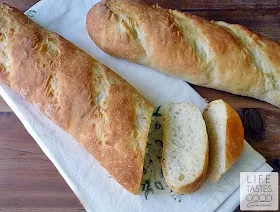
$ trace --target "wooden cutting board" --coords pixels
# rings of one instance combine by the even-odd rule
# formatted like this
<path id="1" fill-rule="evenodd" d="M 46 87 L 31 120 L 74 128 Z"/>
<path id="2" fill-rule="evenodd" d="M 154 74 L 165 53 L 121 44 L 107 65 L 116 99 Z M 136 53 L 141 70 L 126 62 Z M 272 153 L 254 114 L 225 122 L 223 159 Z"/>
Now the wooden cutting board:
<path id="1" fill-rule="evenodd" d="M 0 211 L 13 211 L 17 210 L 36 211 L 80 211 L 84 210 L 78 200 L 59 174 L 55 168 L 24 128 L 18 119 L 6 104 L 0 97 Z M 278 0 L 260 1 L 262 2 L 252 0 L 244 1 L 240 0 L 229 2 L 211 0 L 206 2 L 202 0 L 191 1 L 189 0 L 175 0 L 171 1 L 163 0 L 148 0 L 149 2 L 176 9 L 180 9 L 206 18 L 209 20 L 221 20 L 233 23 L 238 23 L 246 26 L 259 33 L 278 41 L 280 41 L 280 4 Z M 219 91 L 193 86 L 194 89 L 209 101 L 216 99 L 222 98 L 234 107 L 240 113 L 246 132 L 246 140 L 259 152 L 266 158 L 268 162 L 275 170 L 279 172 L 280 160 L 280 109 L 266 103 L 249 98 L 234 95 Z M 24 11 L 38 1 L 36 0 L 7 0 L 6 2 L 19 8 Z"/>

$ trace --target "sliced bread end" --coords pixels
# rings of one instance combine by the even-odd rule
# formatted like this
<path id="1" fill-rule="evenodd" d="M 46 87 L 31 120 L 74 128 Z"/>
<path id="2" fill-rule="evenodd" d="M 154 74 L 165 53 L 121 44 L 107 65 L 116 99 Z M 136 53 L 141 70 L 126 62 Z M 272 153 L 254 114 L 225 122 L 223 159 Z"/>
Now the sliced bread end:
<path id="1" fill-rule="evenodd" d="M 244 138 L 244 132 L 243 128 L 242 123 L 238 114 L 231 106 L 222 100 L 216 100 L 209 103 L 203 114 L 204 119 L 206 124 L 209 141 L 209 147 L 210 151 L 209 156 L 209 164 L 208 175 L 207 177 L 210 182 L 217 182 L 237 160 L 240 156 L 242 150 Z"/>

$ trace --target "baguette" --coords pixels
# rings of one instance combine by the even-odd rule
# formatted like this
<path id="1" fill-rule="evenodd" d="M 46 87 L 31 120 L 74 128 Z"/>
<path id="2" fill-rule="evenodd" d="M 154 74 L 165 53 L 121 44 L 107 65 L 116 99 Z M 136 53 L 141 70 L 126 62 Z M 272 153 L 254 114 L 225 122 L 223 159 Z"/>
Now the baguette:
<path id="1" fill-rule="evenodd" d="M 145 151 L 153 107 L 150 103 L 122 78 L 106 67 L 92 58 L 80 49 L 57 34 L 45 30 L 16 9 L 4 4 L 0 4 L 0 80 L 38 108 L 41 112 L 74 137 L 88 152 L 94 156 L 105 169 L 115 178 L 117 182 L 130 192 L 137 194 L 140 189 Z"/>
<path id="2" fill-rule="evenodd" d="M 230 168 L 237 160 L 240 156 L 242 151 L 244 139 L 244 131 L 241 120 L 238 114 L 232 107 L 222 100 L 216 100 L 209 103 L 203 114 L 207 129 L 209 141 L 209 146 L 210 150 L 209 161 L 208 175 L 207 179 L 211 182 L 217 182 Z"/>
<path id="3" fill-rule="evenodd" d="M 179 194 L 187 193 L 191 193 L 199 189 L 206 177 L 208 165 L 208 138 L 205 124 L 200 111 L 196 106 L 188 103 L 172 103 L 167 106 L 164 111 L 163 116 L 163 157 L 162 166 L 163 174 L 168 185 L 173 191 Z"/>
<path id="4" fill-rule="evenodd" d="M 240 25 L 226 23 L 219 21 L 208 21 L 202 18 L 189 14 L 173 10 L 164 9 L 156 5 L 152 6 L 138 1 L 126 0 L 104 0 L 92 7 L 87 16 L 87 31 L 94 42 L 104 51 L 116 57 L 126 59 L 130 61 L 148 66 L 170 75 L 183 79 L 190 83 L 259 99 L 280 107 L 280 44 L 255 33 Z"/>

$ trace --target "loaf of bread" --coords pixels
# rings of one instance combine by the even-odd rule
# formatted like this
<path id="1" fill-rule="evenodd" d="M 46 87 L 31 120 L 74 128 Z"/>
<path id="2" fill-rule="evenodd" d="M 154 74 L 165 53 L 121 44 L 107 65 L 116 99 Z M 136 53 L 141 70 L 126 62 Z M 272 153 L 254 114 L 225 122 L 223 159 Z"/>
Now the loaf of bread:
<path id="1" fill-rule="evenodd" d="M 209 103 L 209 104 L 203 113 L 203 116 L 206 124 L 209 141 L 209 160 L 208 177 L 207 177 L 210 182 L 217 182 L 231 167 L 237 160 L 240 156 L 242 151 L 244 139 L 244 131 L 241 120 L 238 114 L 232 107 L 222 100 L 216 100 Z"/>
<path id="2" fill-rule="evenodd" d="M 117 182 L 130 192 L 137 194 L 140 187 L 146 146 L 153 106 L 130 85 L 125 80 L 103 65 L 92 58 L 80 49 L 57 34 L 45 30 L 16 9 L 4 4 L 0 4 L 0 80 L 38 108 L 41 112 L 74 137 L 88 152 L 92 154 Z"/>
<path id="3" fill-rule="evenodd" d="M 199 109 L 195 106 L 189 103 L 170 103 L 165 107 L 163 114 L 163 141 L 162 166 L 163 174 L 168 185 L 173 191 L 179 194 L 191 193 L 199 189 L 206 177 L 208 165 L 208 138 L 205 123 Z"/>
<path id="4" fill-rule="evenodd" d="M 138 1 L 128 0 L 103 0 L 94 6 L 89 12 L 87 18 L 87 29 L 90 36 L 99 47 L 106 52 L 114 56 L 145 65 L 200 86 L 208 87 L 232 93 L 255 98 L 268 102 L 280 108 L 280 44 L 255 33 L 242 26 L 218 21 L 208 21 L 204 19 L 193 15 L 146 4 Z"/>

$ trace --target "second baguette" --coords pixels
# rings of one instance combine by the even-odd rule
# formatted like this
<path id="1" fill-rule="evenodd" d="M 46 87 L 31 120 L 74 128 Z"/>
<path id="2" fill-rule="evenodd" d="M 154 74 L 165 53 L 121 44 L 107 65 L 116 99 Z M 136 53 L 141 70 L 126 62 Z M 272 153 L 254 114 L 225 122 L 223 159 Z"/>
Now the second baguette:
<path id="1" fill-rule="evenodd" d="M 280 107 L 280 44 L 255 33 L 240 25 L 232 24 L 216 21 L 208 21 L 200 17 L 174 10 L 170 10 L 159 7 L 146 4 L 140 1 L 126 0 L 103 0 L 95 5 L 89 12 L 87 18 L 87 31 L 94 42 L 104 51 L 111 55 L 151 67 L 165 73 L 185 80 L 193 84 L 225 91 L 232 93 L 259 99 Z"/>

